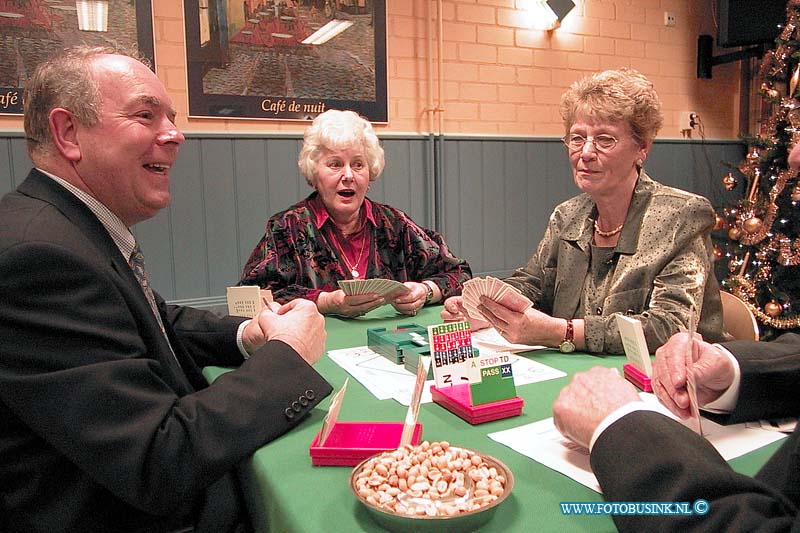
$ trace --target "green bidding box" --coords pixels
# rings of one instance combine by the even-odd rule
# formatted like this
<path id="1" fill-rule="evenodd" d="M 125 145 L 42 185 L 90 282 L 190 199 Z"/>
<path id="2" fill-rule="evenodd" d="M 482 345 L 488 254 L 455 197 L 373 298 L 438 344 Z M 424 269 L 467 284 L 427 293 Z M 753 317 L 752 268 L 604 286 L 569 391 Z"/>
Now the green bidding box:
<path id="1" fill-rule="evenodd" d="M 476 358 L 469 363 L 475 367 L 471 372 L 478 372 L 480 376 L 480 382 L 471 382 L 470 386 L 472 405 L 480 405 L 516 397 L 516 393 L 511 362 L 509 361 L 492 366 L 479 367 L 480 362 L 486 360 L 482 358 Z"/>

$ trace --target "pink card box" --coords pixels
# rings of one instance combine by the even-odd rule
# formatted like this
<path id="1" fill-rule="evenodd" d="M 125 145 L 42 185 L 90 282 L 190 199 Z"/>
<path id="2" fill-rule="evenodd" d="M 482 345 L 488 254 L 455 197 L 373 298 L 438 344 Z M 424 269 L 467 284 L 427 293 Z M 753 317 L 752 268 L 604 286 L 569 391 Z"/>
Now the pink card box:
<path id="1" fill-rule="evenodd" d="M 519 396 L 509 399 L 473 406 L 471 400 L 469 385 L 464 384 L 440 389 L 433 385 L 431 387 L 432 398 L 434 402 L 442 406 L 473 425 L 520 415 L 525 401 Z"/>
<path id="2" fill-rule="evenodd" d="M 632 364 L 627 363 L 623 365 L 624 375 L 626 379 L 645 392 L 652 392 L 651 378 Z"/>
<path id="3" fill-rule="evenodd" d="M 384 451 L 396 449 L 399 444 L 404 424 L 397 422 L 336 422 L 323 447 L 317 444 L 321 434 L 317 434 L 309 449 L 313 466 L 355 466 L 368 457 Z M 412 446 L 419 444 L 422 433 L 422 425 L 417 422 L 411 441 Z"/>

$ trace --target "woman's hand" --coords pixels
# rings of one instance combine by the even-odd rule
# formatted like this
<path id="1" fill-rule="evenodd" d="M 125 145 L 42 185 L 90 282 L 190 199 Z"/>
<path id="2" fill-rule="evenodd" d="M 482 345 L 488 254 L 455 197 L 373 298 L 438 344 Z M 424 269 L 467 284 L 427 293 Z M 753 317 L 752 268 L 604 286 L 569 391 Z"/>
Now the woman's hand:
<path id="1" fill-rule="evenodd" d="M 513 310 L 485 296 L 481 296 L 479 309 L 490 323 L 504 338 L 513 343 L 533 345 L 558 346 L 563 339 L 565 328 L 563 319 L 555 318 L 533 308 L 529 308 L 523 312 Z"/>
<path id="2" fill-rule="evenodd" d="M 472 318 L 464 308 L 462 296 L 454 296 L 444 300 L 444 308 L 440 314 L 441 318 L 446 321 L 461 321 L 465 320 L 469 322 L 471 330 L 475 331 L 492 326 L 489 322 L 483 320 Z"/>
<path id="3" fill-rule="evenodd" d="M 424 305 L 428 292 L 428 285 L 418 282 L 403 282 L 409 291 L 394 298 L 391 303 L 396 310 L 401 313 L 412 316 L 416 314 Z"/>
<path id="4" fill-rule="evenodd" d="M 350 317 L 357 317 L 385 304 L 386 300 L 377 293 L 369 293 L 357 295 L 346 295 L 341 289 L 331 292 L 323 292 L 318 295 L 317 300 L 317 307 L 320 313 L 325 314 L 335 314 Z"/>

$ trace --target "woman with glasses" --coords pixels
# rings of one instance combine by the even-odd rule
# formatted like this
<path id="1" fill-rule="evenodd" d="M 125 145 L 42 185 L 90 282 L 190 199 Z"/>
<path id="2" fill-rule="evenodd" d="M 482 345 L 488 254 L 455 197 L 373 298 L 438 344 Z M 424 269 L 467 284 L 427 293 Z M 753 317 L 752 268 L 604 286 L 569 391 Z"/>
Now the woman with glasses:
<path id="1" fill-rule="evenodd" d="M 275 299 L 282 303 L 297 298 L 313 300 L 321 313 L 348 316 L 358 316 L 385 304 L 391 304 L 402 314 L 413 315 L 422 307 L 461 292 L 463 282 L 471 278 L 471 270 L 467 262 L 454 256 L 441 234 L 418 225 L 403 212 L 388 205 L 369 200 L 366 196 L 372 182 L 376 180 L 384 168 L 384 151 L 370 123 L 352 111 L 328 110 L 317 117 L 306 131 L 298 161 L 299 169 L 315 192 L 303 200 L 267 220 L 265 234 L 252 252 L 244 268 L 240 284 L 257 285 L 271 290 Z M 376 278 L 389 279 L 402 282 L 408 290 L 405 294 L 381 295 L 375 292 L 347 295 L 338 286 L 339 280 L 362 280 Z"/>
<path id="2" fill-rule="evenodd" d="M 563 139 L 573 172 L 573 180 L 582 193 L 556 207 L 543 238 L 531 260 L 505 281 L 533 301 L 534 308 L 519 312 L 483 297 L 481 310 L 488 322 L 473 321 L 473 328 L 492 325 L 510 342 L 558 347 L 565 352 L 576 350 L 598 353 L 624 353 L 615 315 L 620 314 L 640 320 L 651 353 L 679 330 L 697 324 L 697 330 L 709 342 L 723 341 L 722 314 L 718 285 L 713 273 L 710 233 L 715 221 L 715 212 L 706 198 L 654 182 L 642 168 L 662 122 L 661 105 L 651 81 L 632 69 L 604 71 L 575 82 L 562 97 L 560 110 L 567 133 Z M 458 296 L 445 302 L 444 319 L 467 315 Z"/>

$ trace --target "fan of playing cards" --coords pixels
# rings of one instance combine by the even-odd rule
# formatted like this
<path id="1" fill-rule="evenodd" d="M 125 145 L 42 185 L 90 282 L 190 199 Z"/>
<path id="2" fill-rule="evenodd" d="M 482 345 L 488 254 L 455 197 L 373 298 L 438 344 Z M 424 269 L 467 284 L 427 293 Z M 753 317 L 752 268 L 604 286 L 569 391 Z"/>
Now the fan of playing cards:
<path id="1" fill-rule="evenodd" d="M 376 293 L 381 296 L 385 296 L 389 295 L 396 296 L 407 293 L 411 290 L 402 283 L 389 279 L 367 279 L 363 280 L 342 280 L 338 281 L 338 285 L 346 295 L 357 295 L 371 293 Z"/>
<path id="2" fill-rule="evenodd" d="M 485 320 L 484 315 L 479 311 L 480 297 L 485 296 L 505 306 L 514 311 L 523 312 L 532 306 L 532 302 L 514 287 L 494 277 L 489 276 L 485 278 L 474 278 L 465 282 L 463 286 L 462 297 L 462 304 L 472 319 Z"/>

